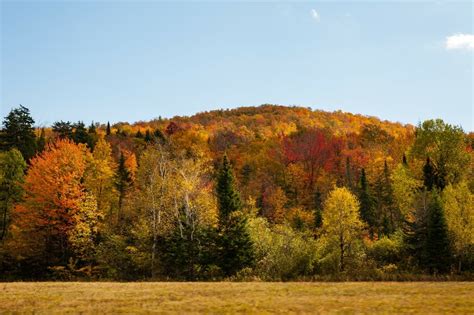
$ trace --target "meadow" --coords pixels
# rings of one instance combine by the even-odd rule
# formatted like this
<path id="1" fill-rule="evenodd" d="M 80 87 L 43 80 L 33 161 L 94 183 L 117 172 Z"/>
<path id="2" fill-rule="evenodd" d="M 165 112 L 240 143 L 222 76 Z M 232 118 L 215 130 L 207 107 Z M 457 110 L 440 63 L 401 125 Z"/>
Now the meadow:
<path id="1" fill-rule="evenodd" d="M 169 313 L 173 312 L 186 313 L 367 313 L 390 313 L 405 314 L 409 313 L 438 314 L 444 313 L 474 314 L 474 282 L 369 282 L 314 283 L 222 282 L 217 283 L 167 282 L 118 283 L 108 282 L 16 282 L 0 284 L 0 313 L 31 313 L 40 314 L 63 313 Z"/>

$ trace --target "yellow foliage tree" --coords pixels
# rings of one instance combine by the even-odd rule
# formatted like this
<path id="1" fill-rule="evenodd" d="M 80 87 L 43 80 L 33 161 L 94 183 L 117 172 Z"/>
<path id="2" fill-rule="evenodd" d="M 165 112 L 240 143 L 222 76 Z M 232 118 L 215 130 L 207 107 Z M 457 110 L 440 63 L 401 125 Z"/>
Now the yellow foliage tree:
<path id="1" fill-rule="evenodd" d="M 324 204 L 323 217 L 323 224 L 322 229 L 324 238 L 331 242 L 337 243 L 338 245 L 337 251 L 339 251 L 339 267 L 342 272 L 345 268 L 345 259 L 352 243 L 361 236 L 363 225 L 359 217 L 359 203 L 356 197 L 346 188 L 336 188 L 330 192 Z"/>

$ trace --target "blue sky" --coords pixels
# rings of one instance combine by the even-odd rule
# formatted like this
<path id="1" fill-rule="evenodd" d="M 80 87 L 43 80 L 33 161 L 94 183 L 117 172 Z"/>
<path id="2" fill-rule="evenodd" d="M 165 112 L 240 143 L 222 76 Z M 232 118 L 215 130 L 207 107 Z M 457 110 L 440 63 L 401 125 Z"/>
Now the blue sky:
<path id="1" fill-rule="evenodd" d="M 48 125 L 57 120 L 113 122 L 147 120 L 160 116 L 188 115 L 207 110 L 269 103 L 310 107 L 315 109 L 338 110 L 377 116 L 384 119 L 409 123 L 439 117 L 450 123 L 462 125 L 466 131 L 473 130 L 473 6 L 472 2 L 316 2 L 203 2 L 59 1 L 49 2 L 1 1 L 1 86 L 0 95 L 1 115 L 5 116 L 12 107 L 22 104 L 30 108 L 38 125 Z"/>

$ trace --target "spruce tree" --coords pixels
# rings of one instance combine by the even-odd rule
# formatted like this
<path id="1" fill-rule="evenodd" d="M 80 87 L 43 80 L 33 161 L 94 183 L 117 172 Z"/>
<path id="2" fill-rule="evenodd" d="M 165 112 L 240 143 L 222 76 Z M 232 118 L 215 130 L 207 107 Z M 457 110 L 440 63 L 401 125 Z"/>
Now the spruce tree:
<path id="1" fill-rule="evenodd" d="M 365 170 L 366 169 L 362 168 L 361 172 L 359 192 L 360 210 L 360 216 L 362 220 L 368 224 L 371 237 L 373 237 L 374 233 L 374 229 L 376 225 L 375 218 L 373 197 L 371 195 L 369 190 L 369 186 L 367 180 Z"/>
<path id="2" fill-rule="evenodd" d="M 429 157 L 428 156 L 425 164 L 423 168 L 423 176 L 424 186 L 428 189 L 426 190 L 431 191 L 435 185 L 437 180 L 436 179 L 436 175 L 434 166 L 433 166 Z"/>
<path id="3" fill-rule="evenodd" d="M 150 131 L 147 129 L 145 133 L 145 137 L 144 138 L 145 142 L 149 143 L 152 142 L 152 139 Z"/>
<path id="4" fill-rule="evenodd" d="M 252 264 L 254 259 L 253 247 L 247 227 L 247 221 L 240 211 L 241 209 L 241 202 L 239 194 L 235 188 L 234 177 L 231 165 L 225 154 L 223 161 L 217 180 L 217 194 L 219 213 L 220 255 L 219 264 L 225 275 L 229 276 Z"/>
<path id="5" fill-rule="evenodd" d="M 322 212 L 323 208 L 322 195 L 320 191 L 318 190 L 317 189 L 314 195 L 314 220 L 315 228 L 318 229 L 322 227 Z"/>
<path id="6" fill-rule="evenodd" d="M 123 201 L 126 194 L 132 183 L 131 175 L 125 164 L 125 156 L 121 153 L 117 170 L 115 177 L 115 186 L 119 194 L 118 215 L 118 220 L 121 221 L 121 213 L 123 205 Z"/>
<path id="7" fill-rule="evenodd" d="M 106 134 L 107 136 L 111 135 L 111 127 L 109 122 L 107 122 L 106 130 Z"/>
<path id="8" fill-rule="evenodd" d="M 35 155 L 36 151 L 36 135 L 33 126 L 35 122 L 31 116 L 28 108 L 21 105 L 19 108 L 12 109 L 8 115 L 4 119 L 3 124 L 3 128 L 0 134 L 0 147 L 2 151 L 7 151 L 13 148 L 17 148 L 21 153 L 24 159 L 27 161 Z"/>
<path id="9" fill-rule="evenodd" d="M 425 247 L 426 255 L 426 261 L 423 263 L 431 273 L 443 273 L 449 271 L 452 255 L 451 257 L 450 243 L 448 235 L 447 226 L 444 214 L 444 210 L 438 193 L 434 190 L 432 194 L 432 199 L 428 207 L 427 230 L 426 249 Z"/>
<path id="10" fill-rule="evenodd" d="M 231 165 L 226 155 L 224 155 L 222 167 L 220 171 L 218 176 L 217 187 L 217 192 L 219 211 L 219 218 L 221 225 L 225 225 L 228 220 L 231 213 L 241 210 L 241 200 L 239 194 L 235 188 L 234 178 Z"/>

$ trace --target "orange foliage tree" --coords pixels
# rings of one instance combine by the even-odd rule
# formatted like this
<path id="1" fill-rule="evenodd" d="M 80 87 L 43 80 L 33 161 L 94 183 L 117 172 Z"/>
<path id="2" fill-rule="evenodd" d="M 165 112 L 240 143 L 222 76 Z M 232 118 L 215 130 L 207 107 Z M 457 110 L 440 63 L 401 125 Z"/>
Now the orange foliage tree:
<path id="1" fill-rule="evenodd" d="M 69 254 L 68 241 L 68 233 L 74 225 L 74 215 L 79 211 L 84 195 L 82 180 L 86 165 L 88 151 L 85 145 L 78 145 L 68 140 L 59 140 L 49 145 L 42 153 L 31 160 L 31 165 L 26 176 L 24 187 L 26 194 L 23 202 L 16 206 L 13 214 L 14 222 L 12 232 L 11 246 L 18 259 L 45 266 L 66 263 Z"/>

